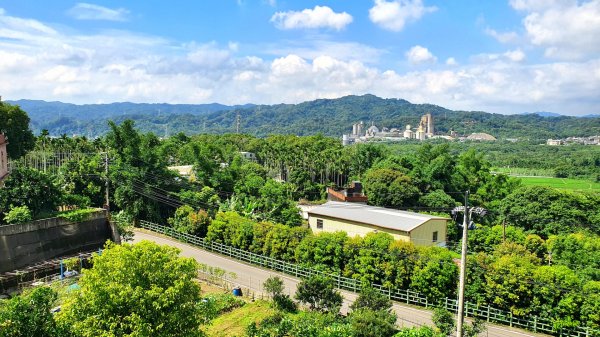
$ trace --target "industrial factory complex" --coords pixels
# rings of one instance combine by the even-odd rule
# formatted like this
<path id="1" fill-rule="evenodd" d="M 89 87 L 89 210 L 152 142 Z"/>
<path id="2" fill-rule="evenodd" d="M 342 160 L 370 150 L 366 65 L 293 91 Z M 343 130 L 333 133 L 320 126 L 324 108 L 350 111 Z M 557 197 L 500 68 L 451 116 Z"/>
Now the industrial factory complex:
<path id="1" fill-rule="evenodd" d="M 382 127 L 381 129 L 373 123 L 368 127 L 361 121 L 352 125 L 352 134 L 343 134 L 342 139 L 343 145 L 348 145 L 353 143 L 380 140 L 396 141 L 401 140 L 414 139 L 422 141 L 428 139 L 440 138 L 450 140 L 458 139 L 465 140 L 493 141 L 497 139 L 489 134 L 481 133 L 476 133 L 472 134 L 467 137 L 460 137 L 453 131 L 445 135 L 435 133 L 433 116 L 430 112 L 421 117 L 419 124 L 416 128 L 410 125 L 406 125 L 404 129 L 398 128 L 392 128 Z"/>

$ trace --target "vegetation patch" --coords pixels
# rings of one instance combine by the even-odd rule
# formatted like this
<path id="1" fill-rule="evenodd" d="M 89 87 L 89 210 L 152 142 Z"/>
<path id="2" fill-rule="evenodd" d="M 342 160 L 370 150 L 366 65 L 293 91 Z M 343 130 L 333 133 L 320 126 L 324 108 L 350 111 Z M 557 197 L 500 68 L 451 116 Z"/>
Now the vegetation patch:
<path id="1" fill-rule="evenodd" d="M 59 217 L 67 220 L 71 222 L 81 222 L 87 220 L 90 216 L 93 213 L 97 211 L 97 209 L 89 208 L 85 209 L 81 209 L 73 210 L 65 212 L 61 212 L 58 216 Z"/>
<path id="2" fill-rule="evenodd" d="M 600 183 L 587 180 L 583 180 L 566 178 L 538 177 L 522 177 L 521 180 L 523 185 L 528 186 L 543 186 L 555 188 L 563 190 L 580 191 L 591 191 L 600 192 Z"/>
<path id="3" fill-rule="evenodd" d="M 209 337 L 244 336 L 246 327 L 252 323 L 258 323 L 276 312 L 269 302 L 260 300 L 245 305 L 217 317 L 205 331 Z"/>

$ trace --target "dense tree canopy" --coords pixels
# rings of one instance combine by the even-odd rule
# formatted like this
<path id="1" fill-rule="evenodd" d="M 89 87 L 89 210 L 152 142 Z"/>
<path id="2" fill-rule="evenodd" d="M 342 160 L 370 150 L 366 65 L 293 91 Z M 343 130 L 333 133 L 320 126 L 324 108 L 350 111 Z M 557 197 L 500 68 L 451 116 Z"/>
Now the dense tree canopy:
<path id="1" fill-rule="evenodd" d="M 179 336 L 189 337 L 202 335 L 199 322 L 203 322 L 203 312 L 198 304 L 200 300 L 200 289 L 196 281 L 198 265 L 193 259 L 179 257 L 177 249 L 145 241 L 136 244 L 108 245 L 102 254 L 94 256 L 92 268 L 84 271 L 79 283 L 81 289 L 68 298 L 58 319 L 70 326 L 76 336 L 162 336 L 166 337 Z"/>
<path id="2" fill-rule="evenodd" d="M 9 158 L 16 159 L 24 155 L 28 151 L 34 148 L 35 143 L 35 139 L 33 134 L 29 127 L 30 120 L 26 112 L 22 110 L 19 106 L 14 106 L 0 101 L 0 133 L 4 133 L 8 139 L 9 143 L 7 150 Z"/>

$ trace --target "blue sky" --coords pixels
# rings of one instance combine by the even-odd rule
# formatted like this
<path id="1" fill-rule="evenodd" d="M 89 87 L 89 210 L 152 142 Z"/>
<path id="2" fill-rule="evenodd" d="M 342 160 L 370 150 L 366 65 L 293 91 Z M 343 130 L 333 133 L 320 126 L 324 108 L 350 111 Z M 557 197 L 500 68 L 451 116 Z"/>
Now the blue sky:
<path id="1" fill-rule="evenodd" d="M 27 0 L 16 1 L 0 0 L 0 95 L 5 99 L 41 99 L 80 103 L 103 103 L 119 101 L 185 103 L 261 104 L 294 103 L 320 98 L 333 98 L 351 94 L 371 93 L 383 97 L 403 98 L 415 103 L 431 103 L 454 109 L 510 113 L 529 111 L 552 111 L 575 116 L 600 112 L 600 0 L 496 0 L 492 1 L 470 0 L 436 1 L 428 0 L 286 1 L 282 0 L 130 1 L 105 1 L 83 2 L 56 0 L 49 3 Z"/>

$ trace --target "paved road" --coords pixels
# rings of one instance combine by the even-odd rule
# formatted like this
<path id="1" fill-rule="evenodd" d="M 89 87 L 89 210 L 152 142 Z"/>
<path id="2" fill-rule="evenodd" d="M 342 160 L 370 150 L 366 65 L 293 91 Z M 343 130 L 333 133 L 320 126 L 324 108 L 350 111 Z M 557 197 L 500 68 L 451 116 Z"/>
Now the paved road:
<path id="1" fill-rule="evenodd" d="M 145 231 L 135 230 L 134 242 L 145 240 L 153 241 L 157 243 L 179 248 L 182 256 L 191 257 L 204 264 L 221 268 L 230 273 L 234 273 L 235 277 L 229 277 L 231 282 L 240 286 L 243 290 L 252 292 L 258 297 L 262 292 L 262 284 L 269 276 L 276 275 L 283 279 L 286 293 L 294 295 L 299 279 L 270 270 L 250 265 L 213 253 L 192 246 L 161 235 Z M 398 317 L 398 326 L 407 327 L 427 325 L 432 325 L 431 316 L 431 311 L 395 303 L 393 307 Z M 547 335 L 536 334 L 523 330 L 488 324 L 487 332 L 481 335 L 491 337 L 538 337 Z M 347 313 L 349 305 L 358 297 L 355 293 L 341 290 L 344 300 L 342 308 L 342 313 Z"/>

